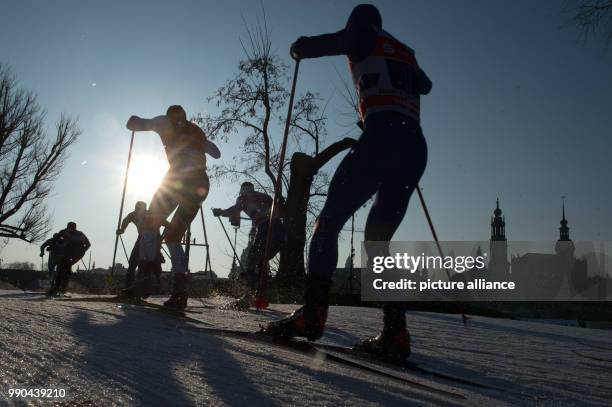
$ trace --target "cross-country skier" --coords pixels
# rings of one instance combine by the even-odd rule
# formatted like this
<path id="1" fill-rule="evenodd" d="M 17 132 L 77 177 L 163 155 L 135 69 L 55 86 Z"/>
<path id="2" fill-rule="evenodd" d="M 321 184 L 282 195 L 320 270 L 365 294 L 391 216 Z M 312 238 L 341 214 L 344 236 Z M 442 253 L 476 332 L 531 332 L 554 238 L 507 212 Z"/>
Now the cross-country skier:
<path id="1" fill-rule="evenodd" d="M 127 128 L 133 131 L 154 131 L 159 135 L 163 144 L 170 167 L 164 177 L 149 206 L 151 212 L 166 218 L 176 209 L 169 226 L 165 228 L 164 235 L 170 254 L 174 276 L 172 295 L 163 305 L 170 307 L 184 309 L 187 303 L 186 281 L 188 272 L 184 250 L 181 245 L 181 239 L 209 192 L 209 181 L 206 171 L 206 154 L 219 159 L 220 153 L 215 144 L 208 140 L 201 128 L 187 120 L 186 112 L 181 106 L 175 105 L 168 108 L 166 114 L 150 119 L 145 119 L 133 116 L 127 121 Z"/>
<path id="2" fill-rule="evenodd" d="M 249 307 L 258 282 L 259 273 L 268 271 L 262 269 L 263 259 L 267 235 L 270 222 L 271 209 L 273 200 L 268 194 L 256 191 L 253 184 L 249 182 L 245 182 L 241 185 L 239 194 L 234 205 L 226 209 L 214 208 L 213 212 L 214 216 L 223 216 L 232 219 L 240 219 L 240 212 L 245 212 L 252 221 L 252 229 L 251 233 L 253 237 L 247 259 L 244 272 L 240 277 L 246 281 L 249 292 L 232 307 L 244 309 Z M 284 236 L 284 225 L 277 211 L 272 222 L 272 233 L 268 259 L 265 259 L 266 263 L 279 252 L 281 243 Z"/>
<path id="3" fill-rule="evenodd" d="M 372 196 L 377 195 L 366 221 L 365 241 L 390 241 L 403 218 L 411 196 L 425 169 L 427 158 L 427 147 L 419 124 L 420 96 L 430 92 L 432 83 L 417 63 L 413 50 L 382 29 L 382 19 L 375 6 L 363 4 L 354 8 L 344 29 L 334 33 L 311 37 L 301 37 L 291 46 L 291 54 L 295 59 L 312 58 L 333 55 L 347 55 L 351 72 L 359 98 L 359 109 L 363 132 L 353 149 L 343 160 L 332 177 L 326 202 L 318 219 L 309 250 L 307 283 L 305 295 L 305 305 L 290 316 L 268 326 L 267 331 L 273 335 L 300 336 L 315 340 L 322 336 L 327 316 L 328 300 L 332 274 L 337 265 L 338 235 L 345 222 Z M 380 335 L 366 340 L 360 345 L 361 349 L 370 352 L 374 357 L 401 365 L 410 353 L 410 340 L 405 321 L 405 304 L 398 302 L 388 302 L 383 305 L 384 326 Z"/>
<path id="4" fill-rule="evenodd" d="M 129 292 L 132 288 L 134 284 L 136 268 L 138 265 L 139 242 L 142 231 L 142 224 L 146 210 L 146 202 L 138 201 L 135 205 L 134 211 L 130 212 L 122 221 L 120 227 L 117 231 L 117 235 L 123 234 L 131 222 L 137 227 L 138 237 L 131 251 L 128 261 L 128 269 L 126 274 L 124 292 L 122 292 L 122 296 L 130 296 Z"/>
<path id="5" fill-rule="evenodd" d="M 52 238 L 48 239 L 41 245 L 40 250 L 40 258 L 44 257 L 45 250 L 49 253 L 47 266 L 48 266 L 49 279 L 50 285 L 52 285 L 56 275 L 56 270 L 58 262 L 61 257 L 62 253 L 62 249 L 63 243 L 61 239 L 60 233 L 55 233 Z"/>
<path id="6" fill-rule="evenodd" d="M 150 294 L 154 282 L 159 280 L 159 276 L 161 273 L 161 251 L 162 238 L 160 234 L 160 229 L 163 225 L 166 229 L 172 225 L 163 216 L 149 211 L 144 211 L 141 224 L 141 231 L 138 241 L 138 252 L 137 256 L 138 260 L 138 278 L 133 290 L 133 297 L 137 299 L 146 299 Z"/>
<path id="7" fill-rule="evenodd" d="M 54 295 L 60 292 L 64 292 L 67 288 L 72 271 L 71 267 L 84 257 L 84 255 L 91 245 L 88 239 L 83 232 L 79 231 L 75 222 L 69 222 L 66 228 L 59 233 L 62 244 L 62 255 L 58 262 L 56 276 L 52 286 L 47 295 Z"/>

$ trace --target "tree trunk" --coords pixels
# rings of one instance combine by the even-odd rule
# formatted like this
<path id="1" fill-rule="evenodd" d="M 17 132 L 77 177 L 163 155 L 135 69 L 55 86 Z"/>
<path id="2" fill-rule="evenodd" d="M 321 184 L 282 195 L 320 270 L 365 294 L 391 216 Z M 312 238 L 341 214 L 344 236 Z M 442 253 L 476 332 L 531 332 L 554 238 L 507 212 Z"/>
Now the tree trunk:
<path id="1" fill-rule="evenodd" d="M 279 287 L 289 290 L 296 294 L 303 292 L 305 277 L 304 249 L 306 241 L 307 208 L 310 194 L 310 189 L 315 175 L 329 160 L 342 151 L 352 146 L 355 140 L 346 138 L 331 145 L 314 157 L 298 152 L 293 154 L 290 165 L 290 179 L 284 211 L 284 219 L 286 230 L 286 236 L 281 246 L 279 266 L 276 278 Z"/>

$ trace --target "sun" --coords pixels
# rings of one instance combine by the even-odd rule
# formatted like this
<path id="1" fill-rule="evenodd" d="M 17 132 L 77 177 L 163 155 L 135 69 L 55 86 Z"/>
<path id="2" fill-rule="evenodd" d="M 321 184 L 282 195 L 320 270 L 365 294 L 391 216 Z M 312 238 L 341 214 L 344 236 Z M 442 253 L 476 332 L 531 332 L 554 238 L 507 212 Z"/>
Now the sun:
<path id="1" fill-rule="evenodd" d="M 148 203 L 160 184 L 161 181 L 168 168 L 168 164 L 164 158 L 150 155 L 135 155 L 131 161 L 128 176 L 127 193 L 136 200 L 142 200 Z"/>

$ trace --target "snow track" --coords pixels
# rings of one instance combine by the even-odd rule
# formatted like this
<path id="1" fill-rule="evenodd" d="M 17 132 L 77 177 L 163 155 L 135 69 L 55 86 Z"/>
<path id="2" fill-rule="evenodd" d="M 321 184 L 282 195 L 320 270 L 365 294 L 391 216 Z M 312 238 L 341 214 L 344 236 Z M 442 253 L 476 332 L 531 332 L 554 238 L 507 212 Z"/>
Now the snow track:
<path id="1" fill-rule="evenodd" d="M 607 359 L 612 353 L 612 332 L 597 330 L 475 317 L 464 327 L 459 316 L 427 313 L 408 313 L 408 321 L 413 341 L 413 360 L 422 366 L 505 389 L 501 391 L 481 389 L 415 374 L 411 379 L 462 394 L 467 398 L 462 401 L 408 387 L 394 381 L 383 381 L 380 377 L 333 363 L 324 363 L 292 351 L 238 338 L 223 337 L 192 329 L 196 325 L 152 310 L 107 303 L 68 302 L 49 300 L 38 294 L 0 290 L 0 405 L 19 405 L 7 399 L 7 387 L 65 387 L 70 404 L 87 405 L 379 405 L 609 405 L 612 392 L 612 364 L 583 357 L 577 353 L 600 354 Z M 328 331 L 322 342 L 349 346 L 380 328 L 380 310 L 367 308 L 331 307 Z M 247 313 L 215 309 L 202 309 L 203 313 L 191 316 L 218 328 L 256 330 L 261 324 L 295 308 L 287 305 L 276 305 L 264 313 Z M 204 301 L 209 305 L 220 305 L 218 298 Z M 190 300 L 193 307 L 202 306 L 200 300 Z"/>

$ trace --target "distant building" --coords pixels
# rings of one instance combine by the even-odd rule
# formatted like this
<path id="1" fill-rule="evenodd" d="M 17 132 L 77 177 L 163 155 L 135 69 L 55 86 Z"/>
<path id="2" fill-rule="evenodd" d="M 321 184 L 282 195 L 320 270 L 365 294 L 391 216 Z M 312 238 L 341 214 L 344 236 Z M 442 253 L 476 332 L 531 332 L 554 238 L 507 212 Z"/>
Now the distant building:
<path id="1" fill-rule="evenodd" d="M 588 286 L 587 263 L 585 259 L 575 259 L 575 245 L 570 238 L 570 232 L 565 214 L 564 201 L 562 207 L 562 215 L 559 238 L 555 243 L 555 254 L 535 253 L 527 253 L 523 255 L 512 257 L 511 262 L 511 267 L 513 279 L 526 297 L 540 298 L 545 293 L 552 298 L 562 290 L 569 290 L 569 295 L 574 295 L 581 291 Z"/>
<path id="2" fill-rule="evenodd" d="M 490 257 L 489 262 L 487 267 L 490 275 L 501 276 L 507 275 L 510 267 L 508 260 L 508 245 L 506 237 L 506 226 L 505 217 L 501 215 L 503 213 L 499 206 L 499 198 L 496 201 L 496 207 L 493 213 L 495 215 L 491 218 Z"/>

